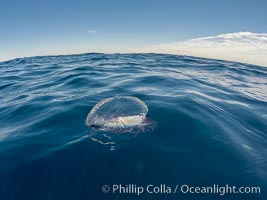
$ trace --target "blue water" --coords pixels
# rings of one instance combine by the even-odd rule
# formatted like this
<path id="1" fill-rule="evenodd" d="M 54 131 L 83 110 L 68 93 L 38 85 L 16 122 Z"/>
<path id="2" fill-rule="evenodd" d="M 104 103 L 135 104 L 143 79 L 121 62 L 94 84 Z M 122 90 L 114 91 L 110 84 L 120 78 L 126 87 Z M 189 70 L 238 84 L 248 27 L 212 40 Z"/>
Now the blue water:
<path id="1" fill-rule="evenodd" d="M 182 56 L 155 54 L 83 54 L 79 55 L 21 58 L 0 63 L 0 200 L 93 199 L 198 199 L 267 199 L 267 68 L 253 65 Z M 142 133 L 117 134 L 93 130 L 86 126 L 86 115 L 99 100 L 117 95 L 136 96 L 145 102 L 149 108 L 148 116 L 157 122 L 157 127 L 153 130 Z M 208 186 L 212 185 L 261 186 L 261 194 L 218 195 L 190 194 L 143 194 L 138 197 L 134 194 L 106 194 L 101 191 L 101 187 L 106 184 L 133 184 L 146 186 L 152 184 Z"/>

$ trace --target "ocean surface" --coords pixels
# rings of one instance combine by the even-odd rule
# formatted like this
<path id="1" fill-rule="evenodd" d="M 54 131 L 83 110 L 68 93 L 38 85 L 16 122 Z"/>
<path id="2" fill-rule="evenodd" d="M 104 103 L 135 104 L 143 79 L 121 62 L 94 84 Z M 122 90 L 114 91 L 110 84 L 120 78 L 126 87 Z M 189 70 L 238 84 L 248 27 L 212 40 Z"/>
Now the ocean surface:
<path id="1" fill-rule="evenodd" d="M 181 56 L 158 54 L 102 54 L 92 53 L 78 55 L 20 58 L 0 63 L 0 200 L 61 200 L 142 199 L 267 199 L 267 67 L 224 61 Z M 88 128 L 86 124 L 86 116 L 95 104 L 101 100 L 118 95 L 136 96 L 148 105 L 148 117 L 157 122 L 157 127 L 146 132 L 134 133 L 112 133 Z M 186 185 L 194 187 L 218 186 L 261 187 L 261 194 L 192 194 L 179 192 L 170 194 L 159 192 L 137 194 L 129 190 L 127 195 L 112 190 L 115 184 L 145 187 L 151 184 L 155 187 L 164 184 L 171 187 Z M 103 184 L 112 188 L 107 192 L 103 192 Z"/>

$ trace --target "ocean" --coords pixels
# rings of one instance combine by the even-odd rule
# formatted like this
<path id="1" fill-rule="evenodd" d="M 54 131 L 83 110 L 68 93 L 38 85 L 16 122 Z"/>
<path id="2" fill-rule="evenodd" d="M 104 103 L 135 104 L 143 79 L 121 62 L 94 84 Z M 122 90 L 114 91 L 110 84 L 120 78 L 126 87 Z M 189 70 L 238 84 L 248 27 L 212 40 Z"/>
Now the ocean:
<path id="1" fill-rule="evenodd" d="M 90 54 L 20 58 L 0 63 L 0 200 L 60 200 L 141 199 L 267 199 L 267 68 L 248 64 L 192 57 L 162 54 L 108 54 L 88 53 Z M 148 106 L 148 118 L 156 122 L 157 126 L 147 131 L 119 133 L 91 129 L 86 123 L 86 117 L 95 104 L 103 99 L 118 96 L 136 96 Z M 225 190 L 226 186 L 239 188 L 237 193 L 229 192 L 229 188 Z M 260 188 L 260 192 L 252 191 L 253 187 Z M 210 192 L 204 191 L 209 186 Z"/>

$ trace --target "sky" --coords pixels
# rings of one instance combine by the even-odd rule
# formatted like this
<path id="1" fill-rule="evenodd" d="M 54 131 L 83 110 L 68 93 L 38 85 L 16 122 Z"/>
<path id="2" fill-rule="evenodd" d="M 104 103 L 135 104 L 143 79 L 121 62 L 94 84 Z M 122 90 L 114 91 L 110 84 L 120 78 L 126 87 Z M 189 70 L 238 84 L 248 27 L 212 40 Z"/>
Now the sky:
<path id="1" fill-rule="evenodd" d="M 78 0 L 74 1 L 62 0 L 0 0 L 0 61 L 26 56 L 67 54 L 91 52 L 106 52 L 110 53 L 123 52 L 134 52 L 140 49 L 150 51 L 159 51 L 154 46 L 190 41 L 197 38 L 216 37 L 223 34 L 244 32 L 256 34 L 267 33 L 267 0 L 226 0 L 222 1 L 210 0 L 129 0 Z M 169 53 L 180 54 L 179 48 Z M 195 55 L 191 52 L 185 52 L 189 55 Z M 162 50 L 163 53 L 168 50 Z"/>

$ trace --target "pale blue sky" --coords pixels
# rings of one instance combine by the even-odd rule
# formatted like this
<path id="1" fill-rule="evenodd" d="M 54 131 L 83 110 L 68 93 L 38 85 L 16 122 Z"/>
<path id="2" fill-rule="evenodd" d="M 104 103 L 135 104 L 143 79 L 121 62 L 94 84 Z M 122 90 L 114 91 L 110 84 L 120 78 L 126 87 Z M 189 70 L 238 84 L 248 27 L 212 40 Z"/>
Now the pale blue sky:
<path id="1" fill-rule="evenodd" d="M 149 45 L 180 41 L 192 38 L 228 33 L 244 31 L 248 31 L 258 33 L 267 33 L 267 1 L 263 0 L 226 0 L 222 1 L 208 0 L 196 1 L 198 0 L 159 0 L 155 1 L 149 0 L 86 0 L 66 1 L 60 0 L 0 0 L 0 60 L 5 60 L 17 57 L 54 54 L 76 53 L 97 51 L 108 52 L 119 52 L 134 48 L 138 48 Z"/>

